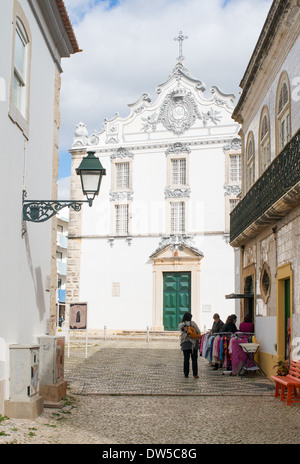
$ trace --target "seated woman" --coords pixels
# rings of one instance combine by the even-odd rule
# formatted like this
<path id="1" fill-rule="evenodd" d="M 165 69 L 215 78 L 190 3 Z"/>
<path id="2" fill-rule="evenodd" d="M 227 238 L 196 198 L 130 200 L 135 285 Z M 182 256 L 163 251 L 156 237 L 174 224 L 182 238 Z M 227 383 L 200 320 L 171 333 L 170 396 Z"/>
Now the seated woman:
<path id="1" fill-rule="evenodd" d="M 254 325 L 252 322 L 252 320 L 250 314 L 247 314 L 244 319 L 244 322 L 240 323 L 239 330 L 239 331 L 244 332 L 254 333 Z"/>

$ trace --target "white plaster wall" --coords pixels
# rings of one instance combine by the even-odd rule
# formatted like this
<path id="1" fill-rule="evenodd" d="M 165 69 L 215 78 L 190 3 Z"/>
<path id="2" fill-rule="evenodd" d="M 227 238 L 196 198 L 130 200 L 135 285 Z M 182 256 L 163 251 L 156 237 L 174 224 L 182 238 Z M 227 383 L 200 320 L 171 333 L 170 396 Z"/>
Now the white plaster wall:
<path id="1" fill-rule="evenodd" d="M 152 326 L 152 311 L 153 307 L 152 290 L 153 285 L 152 278 L 152 260 L 147 259 L 157 246 L 157 240 L 153 238 L 135 238 L 130 246 L 122 239 L 116 239 L 113 247 L 104 239 L 88 239 L 83 241 L 82 250 L 80 300 L 88 303 L 88 326 L 92 329 L 103 329 L 105 324 L 108 330 L 119 329 L 146 330 L 147 325 Z M 120 296 L 112 296 L 112 282 L 120 284 Z"/>
<path id="2" fill-rule="evenodd" d="M 38 335 L 45 333 L 46 323 L 50 309 L 49 294 L 46 290 L 46 276 L 50 275 L 50 223 L 36 224 L 28 224 L 27 232 L 24 238 L 21 237 L 22 217 L 22 196 L 24 165 L 24 144 L 26 148 L 26 171 L 25 184 L 29 199 L 51 199 L 51 186 L 53 131 L 54 73 L 54 65 L 27 1 L 21 0 L 20 2 L 31 27 L 32 45 L 30 95 L 29 139 L 27 143 L 21 131 L 8 116 L 8 102 L 10 87 L 10 77 L 12 53 L 12 2 L 6 2 L 6 7 L 1 9 L 0 22 L 0 55 L 0 76 L 4 78 L 6 86 L 6 100 L 0 102 L 0 117 L 1 129 L 0 138 L 2 170 L 3 174 L 0 186 L 2 203 L 2 217 L 0 233 L 1 241 L 1 259 L 2 265 L 0 269 L 1 295 L 0 356 L 0 379 L 5 386 L 3 396 L 8 397 L 8 346 L 13 343 L 35 343 Z M 3 405 L 0 401 L 0 413 Z"/>

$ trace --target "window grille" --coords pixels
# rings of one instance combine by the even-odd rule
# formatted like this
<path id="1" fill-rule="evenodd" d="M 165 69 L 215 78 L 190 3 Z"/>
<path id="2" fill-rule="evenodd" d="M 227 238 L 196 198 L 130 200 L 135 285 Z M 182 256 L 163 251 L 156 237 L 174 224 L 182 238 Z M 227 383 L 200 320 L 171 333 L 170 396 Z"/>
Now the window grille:
<path id="1" fill-rule="evenodd" d="M 172 185 L 186 185 L 186 159 L 173 159 L 172 162 Z"/>
<path id="2" fill-rule="evenodd" d="M 230 181 L 234 182 L 235 181 L 240 181 L 241 179 L 241 156 L 239 155 L 230 155 Z"/>
<path id="3" fill-rule="evenodd" d="M 116 234 L 119 235 L 128 235 L 128 204 L 121 204 L 119 205 L 115 205 L 116 221 Z"/>
<path id="4" fill-rule="evenodd" d="M 171 205 L 171 234 L 181 234 L 185 232 L 185 203 L 183 202 L 172 202 Z"/>
<path id="5" fill-rule="evenodd" d="M 129 174 L 129 162 L 122 162 L 120 163 L 116 163 L 116 189 L 129 189 L 130 185 Z"/>

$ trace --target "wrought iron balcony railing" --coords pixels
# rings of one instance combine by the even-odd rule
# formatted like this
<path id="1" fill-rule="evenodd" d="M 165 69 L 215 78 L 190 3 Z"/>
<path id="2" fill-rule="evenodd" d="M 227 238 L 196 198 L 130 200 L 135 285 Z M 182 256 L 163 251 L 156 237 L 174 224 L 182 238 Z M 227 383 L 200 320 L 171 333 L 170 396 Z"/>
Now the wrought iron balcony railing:
<path id="1" fill-rule="evenodd" d="M 230 216 L 230 240 L 231 244 L 251 225 L 261 217 L 282 197 L 300 181 L 300 129 L 295 136 L 290 141 L 279 155 L 274 159 L 270 165 L 233 210 Z"/>

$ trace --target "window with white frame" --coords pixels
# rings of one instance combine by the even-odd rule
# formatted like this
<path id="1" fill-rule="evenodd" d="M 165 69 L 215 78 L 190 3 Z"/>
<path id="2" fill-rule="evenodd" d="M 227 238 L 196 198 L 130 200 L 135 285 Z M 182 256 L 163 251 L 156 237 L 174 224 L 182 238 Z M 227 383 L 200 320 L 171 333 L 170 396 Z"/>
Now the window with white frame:
<path id="1" fill-rule="evenodd" d="M 29 40 L 25 28 L 23 24 L 19 18 L 16 19 L 14 51 L 14 58 L 13 81 L 13 102 L 24 118 L 26 115 L 27 87 L 27 79 L 28 57 L 28 48 Z"/>
<path id="2" fill-rule="evenodd" d="M 278 151 L 279 153 L 290 140 L 290 105 L 289 84 L 287 75 L 284 72 L 280 80 L 278 89 L 277 98 L 277 139 Z"/>
<path id="3" fill-rule="evenodd" d="M 239 154 L 231 154 L 230 157 L 230 174 L 229 172 L 230 178 L 230 182 L 236 182 L 241 181 L 241 155 Z"/>
<path id="4" fill-rule="evenodd" d="M 261 119 L 260 134 L 260 174 L 262 174 L 269 165 L 270 163 L 270 140 L 269 123 L 269 119 L 268 114 L 266 108 L 263 113 L 263 115 Z"/>
<path id="5" fill-rule="evenodd" d="M 116 189 L 129 189 L 130 187 L 130 163 L 128 162 L 117 162 L 115 165 L 115 177 L 116 175 L 115 185 Z"/>
<path id="6" fill-rule="evenodd" d="M 182 202 L 171 202 L 170 205 L 170 233 L 173 234 L 183 234 L 185 231 L 185 202 L 181 201 Z"/>
<path id="7" fill-rule="evenodd" d="M 186 185 L 186 160 L 185 158 L 171 159 L 171 185 Z"/>
<path id="8" fill-rule="evenodd" d="M 129 215 L 129 205 L 127 204 L 117 204 L 119 205 L 115 205 L 115 229 L 116 235 L 128 235 Z"/>
<path id="9" fill-rule="evenodd" d="M 254 182 L 254 161 L 255 157 L 254 148 L 254 139 L 252 131 L 248 136 L 248 140 L 246 150 L 246 176 L 245 180 L 246 184 L 246 188 L 247 192 L 250 189 Z"/>

